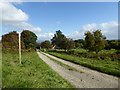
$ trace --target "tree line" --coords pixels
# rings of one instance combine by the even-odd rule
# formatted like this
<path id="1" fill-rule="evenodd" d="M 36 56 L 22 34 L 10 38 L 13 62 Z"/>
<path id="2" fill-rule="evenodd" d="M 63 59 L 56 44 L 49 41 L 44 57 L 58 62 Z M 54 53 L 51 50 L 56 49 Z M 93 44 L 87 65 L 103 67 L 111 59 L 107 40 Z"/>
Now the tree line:
<path id="1" fill-rule="evenodd" d="M 33 50 L 35 50 L 36 46 L 37 35 L 36 37 L 35 33 L 32 32 L 28 30 L 23 30 L 21 33 L 21 46 L 22 50 L 30 50 L 28 51 Z M 9 33 L 8 34 L 2 35 L 2 41 L 1 39 L 2 43 L 2 47 L 3 49 L 18 50 L 19 44 L 19 37 L 17 32 L 15 31 Z"/>
<path id="2" fill-rule="evenodd" d="M 47 40 L 43 41 L 44 42 L 38 43 L 36 42 L 37 38 L 37 36 L 31 31 L 27 30 L 23 30 L 21 33 L 21 42 L 22 50 L 35 50 L 37 48 L 54 49 L 65 49 L 63 50 L 68 51 L 75 48 L 84 48 L 89 50 L 90 51 L 95 51 L 97 54 L 100 50 L 104 49 L 108 49 L 106 50 L 113 49 L 119 49 L 120 47 L 120 42 L 117 40 L 107 40 L 105 36 L 102 34 L 101 30 L 97 30 L 93 32 L 87 31 L 85 34 L 85 38 L 83 39 L 74 40 L 71 38 L 67 38 L 60 30 L 56 31 L 56 32 L 51 40 L 52 41 Z M 15 31 L 9 33 L 8 34 L 2 35 L 2 46 L 3 50 L 5 48 L 14 50 L 18 50 L 19 45 L 18 38 L 18 33 Z"/>
<path id="3" fill-rule="evenodd" d="M 42 48 L 50 49 L 54 48 L 59 49 L 63 49 L 67 51 L 68 51 L 75 48 L 84 48 L 89 50 L 90 51 L 95 51 L 97 53 L 102 50 L 104 49 L 108 50 L 113 49 L 119 49 L 120 45 L 120 42 L 117 40 L 107 40 L 105 36 L 102 34 L 101 30 L 97 30 L 93 32 L 88 31 L 85 33 L 85 37 L 83 41 L 83 39 L 74 40 L 70 38 L 67 38 L 59 29 L 54 35 L 54 36 L 51 40 L 51 41 L 46 40 L 42 42 L 39 44 L 37 44 L 37 48 L 41 47 Z"/>

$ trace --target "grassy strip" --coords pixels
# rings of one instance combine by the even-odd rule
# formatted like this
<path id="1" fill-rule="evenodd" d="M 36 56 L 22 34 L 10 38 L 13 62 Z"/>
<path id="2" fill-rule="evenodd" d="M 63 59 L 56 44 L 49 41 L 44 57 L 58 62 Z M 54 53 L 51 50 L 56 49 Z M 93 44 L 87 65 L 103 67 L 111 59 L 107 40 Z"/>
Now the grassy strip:
<path id="1" fill-rule="evenodd" d="M 64 67 L 68 69 L 68 70 L 77 71 L 76 69 L 65 64 L 52 58 L 48 56 L 47 57 L 51 60 Z M 45 54 L 44 53 L 44 55 L 45 55 Z"/>
<path id="2" fill-rule="evenodd" d="M 52 58 L 46 55 L 48 58 L 51 58 L 49 59 L 55 62 L 69 70 L 81 72 L 79 73 L 85 73 L 83 71 L 79 71 L 76 69 L 70 66 L 63 63 Z M 44 55 L 45 55 L 45 54 L 44 53 Z"/>
<path id="3" fill-rule="evenodd" d="M 71 62 L 85 66 L 92 69 L 100 71 L 104 73 L 109 74 L 120 77 L 120 68 L 119 67 L 120 63 L 116 62 L 118 61 L 103 60 L 99 60 L 87 58 L 79 57 L 70 55 L 64 54 L 53 52 L 47 52 L 50 54 L 55 56 L 66 60 Z"/>
<path id="4" fill-rule="evenodd" d="M 22 53 L 22 63 L 20 66 L 19 61 L 18 54 L 14 53 L 15 54 L 11 53 L 3 53 L 3 66 L 2 64 L 3 69 L 2 73 L 3 79 L 2 77 L 3 84 L 2 84 L 3 86 L 1 87 L 6 88 L 71 88 L 73 87 L 70 83 L 65 80 L 55 72 L 45 63 L 39 58 L 36 52 L 25 52 L 27 53 Z"/>

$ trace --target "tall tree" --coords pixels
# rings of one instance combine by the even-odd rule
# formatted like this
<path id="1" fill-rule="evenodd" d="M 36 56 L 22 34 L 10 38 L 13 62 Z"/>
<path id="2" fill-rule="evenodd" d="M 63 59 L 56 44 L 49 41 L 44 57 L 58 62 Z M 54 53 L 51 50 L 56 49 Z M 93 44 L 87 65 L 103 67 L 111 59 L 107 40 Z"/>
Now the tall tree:
<path id="1" fill-rule="evenodd" d="M 61 45 L 64 39 L 65 41 L 66 38 L 64 34 L 61 34 L 63 33 L 59 30 L 55 32 L 57 33 L 53 35 L 55 36 L 51 39 L 53 45 L 55 45 L 60 48 L 62 48 Z"/>
<path id="2" fill-rule="evenodd" d="M 106 39 L 105 41 L 106 37 L 102 35 L 101 30 L 96 30 L 96 31 L 92 33 L 89 31 L 86 33 L 85 34 L 85 47 L 90 51 L 95 51 L 97 53 L 104 48 L 105 48 L 106 43 Z"/>
<path id="3" fill-rule="evenodd" d="M 28 30 L 23 30 L 23 32 L 21 34 L 21 38 L 24 43 L 25 47 L 25 49 L 35 49 L 37 37 L 34 33 Z"/>
<path id="4" fill-rule="evenodd" d="M 94 38 L 93 34 L 89 31 L 85 33 L 85 48 L 86 48 L 90 51 L 94 50 L 93 49 L 94 43 L 95 45 Z"/>
<path id="5" fill-rule="evenodd" d="M 106 39 L 105 41 L 106 37 L 102 35 L 101 30 L 95 30 L 97 31 L 93 32 L 94 38 L 94 43 L 95 41 L 94 46 L 94 51 L 96 51 L 96 53 L 97 53 L 104 48 L 105 48 L 106 43 Z"/>
<path id="6" fill-rule="evenodd" d="M 73 40 L 71 39 L 65 38 L 67 37 L 63 34 L 61 34 L 63 33 L 59 30 L 55 32 L 57 33 L 53 35 L 55 36 L 51 39 L 53 45 L 55 45 L 60 48 L 63 49 L 68 50 L 74 48 L 75 45 Z"/>

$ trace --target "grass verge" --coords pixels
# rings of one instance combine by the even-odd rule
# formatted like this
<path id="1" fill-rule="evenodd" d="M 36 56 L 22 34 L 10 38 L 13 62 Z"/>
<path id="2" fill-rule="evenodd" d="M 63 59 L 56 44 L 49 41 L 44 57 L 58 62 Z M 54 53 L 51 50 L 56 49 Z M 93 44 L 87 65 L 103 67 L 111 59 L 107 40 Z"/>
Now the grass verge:
<path id="1" fill-rule="evenodd" d="M 2 77 L 3 75 L 2 82 L 3 82 L 2 85 L 3 88 L 73 88 L 73 87 L 70 83 L 65 80 L 55 72 L 45 63 L 39 58 L 36 52 L 25 52 L 27 53 L 22 53 L 22 63 L 20 66 L 19 61 L 18 54 L 16 53 L 3 53 L 3 57 L 2 61 L 3 59 L 2 66 L 3 70 L 2 71 Z"/>
<path id="2" fill-rule="evenodd" d="M 120 67 L 120 62 L 118 61 L 103 60 L 99 60 L 87 58 L 74 56 L 70 55 L 64 54 L 53 52 L 47 52 L 50 54 L 55 56 L 66 60 L 74 63 L 82 65 L 95 70 L 108 74 L 120 77 L 120 70 L 119 65 Z"/>

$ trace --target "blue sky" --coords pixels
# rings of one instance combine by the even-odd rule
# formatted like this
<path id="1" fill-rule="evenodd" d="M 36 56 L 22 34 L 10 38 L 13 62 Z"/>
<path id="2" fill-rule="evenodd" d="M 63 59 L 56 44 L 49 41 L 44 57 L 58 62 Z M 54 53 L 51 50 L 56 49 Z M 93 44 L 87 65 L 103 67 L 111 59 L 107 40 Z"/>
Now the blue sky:
<path id="1" fill-rule="evenodd" d="M 117 26 L 119 25 L 117 24 L 118 18 L 118 3 L 116 2 L 26 2 L 18 4 L 19 3 L 7 3 L 6 7 L 10 9 L 11 7 L 11 11 L 14 11 L 14 9 L 16 13 L 11 13 L 7 14 L 10 10 L 3 9 L 5 8 L 5 4 L 4 2 L 4 7 L 2 7 L 4 12 L 3 13 L 3 23 L 2 34 L 8 33 L 8 32 L 12 31 L 12 29 L 19 31 L 20 31 L 23 29 L 30 29 L 38 36 L 38 40 L 50 40 L 54 34 L 56 30 L 60 30 L 59 29 L 68 37 L 75 39 L 84 38 L 84 33 L 89 30 L 89 31 L 93 31 L 97 29 L 101 29 L 104 35 L 109 39 L 117 39 L 118 35 Z M 18 15 L 17 17 L 15 16 Z"/>

